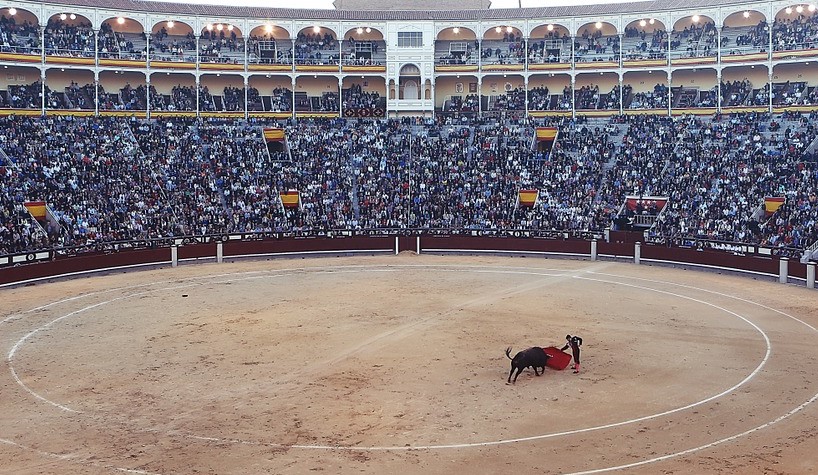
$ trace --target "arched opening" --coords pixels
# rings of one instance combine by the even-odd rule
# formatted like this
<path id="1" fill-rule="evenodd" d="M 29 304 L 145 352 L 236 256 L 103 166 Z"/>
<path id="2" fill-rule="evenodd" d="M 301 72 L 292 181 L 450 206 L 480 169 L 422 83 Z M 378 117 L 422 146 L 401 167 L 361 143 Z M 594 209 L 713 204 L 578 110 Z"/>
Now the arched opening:
<path id="1" fill-rule="evenodd" d="M 171 20 L 160 22 L 154 25 L 151 31 L 150 54 L 151 61 L 188 62 L 192 63 L 196 61 L 196 40 L 192 27 L 182 22 Z"/>
<path id="2" fill-rule="evenodd" d="M 472 30 L 462 27 L 452 27 L 444 29 L 438 33 L 435 43 L 435 64 L 442 65 L 477 65 L 478 61 L 479 47 L 476 34 Z"/>
<path id="3" fill-rule="evenodd" d="M 420 88 L 421 76 L 419 66 L 412 64 L 406 64 L 400 69 L 399 88 L 399 98 L 403 100 L 418 100 L 420 97 Z"/>
<path id="4" fill-rule="evenodd" d="M 294 105 L 296 112 L 305 115 L 315 114 L 325 116 L 337 116 L 340 110 L 339 89 L 338 79 L 334 76 L 303 75 L 296 78 L 295 102 Z"/>
<path id="5" fill-rule="evenodd" d="M 11 7 L 0 9 L 0 27 L 6 34 L 5 43 L 0 51 L 21 54 L 41 55 L 41 42 L 38 19 L 34 14 L 26 10 L 20 9 L 13 9 Z"/>
<path id="6" fill-rule="evenodd" d="M 635 20 L 628 24 L 624 29 L 621 48 L 624 61 L 667 60 L 668 38 L 668 34 L 663 23 L 657 19 L 649 18 Z"/>
<path id="7" fill-rule="evenodd" d="M 752 10 L 744 10 L 730 15 L 725 18 L 721 34 L 721 54 L 724 59 L 756 53 L 766 53 L 769 47 L 769 26 L 764 15 L 760 12 Z M 747 58 L 732 58 L 738 60 Z"/>
<path id="8" fill-rule="evenodd" d="M 343 87 L 341 92 L 342 98 L 342 114 L 346 117 L 384 117 L 386 110 L 386 84 L 384 79 L 379 77 L 348 77 L 344 78 Z"/>
<path id="9" fill-rule="evenodd" d="M 97 39 L 99 55 L 101 59 L 136 60 L 146 60 L 147 40 L 143 26 L 139 21 L 124 17 L 114 17 L 106 20 L 101 24 Z"/>
<path id="10" fill-rule="evenodd" d="M 676 22 L 669 36 L 669 53 L 672 60 L 682 60 L 692 58 L 715 58 L 717 54 L 717 38 L 718 34 L 713 19 L 704 15 L 695 14 L 682 18 Z"/>
<path id="11" fill-rule="evenodd" d="M 110 111 L 147 111 L 147 87 L 145 74 L 134 72 L 112 71 L 105 70 L 99 73 L 99 110 Z"/>
<path id="12" fill-rule="evenodd" d="M 489 29 L 484 33 L 481 44 L 481 61 L 483 65 L 500 64 L 525 64 L 525 47 L 523 35 L 519 29 L 511 26 L 503 25 L 499 25 Z"/>
<path id="13" fill-rule="evenodd" d="M 438 77 L 435 84 L 436 90 L 436 101 L 435 108 L 438 113 L 446 115 L 467 115 L 472 116 L 477 114 L 480 110 L 480 101 L 478 81 L 476 77 L 471 75 L 460 75 L 456 76 Z"/>
<path id="14" fill-rule="evenodd" d="M 501 75 L 488 75 L 483 78 L 482 88 L 481 92 L 482 110 L 486 113 L 491 115 L 512 116 L 520 116 L 525 110 L 526 92 L 524 79 L 522 76 L 513 74 L 503 74 Z"/>
<path id="15" fill-rule="evenodd" d="M 575 58 L 577 62 L 617 62 L 619 58 L 620 48 L 618 32 L 615 26 L 607 22 L 596 21 L 598 22 L 588 23 L 582 26 L 578 29 L 577 36 L 575 40 Z"/>
<path id="16" fill-rule="evenodd" d="M 652 71 L 647 71 L 627 72 L 623 78 L 623 107 L 628 110 L 654 110 L 667 111 L 669 106 L 670 94 L 667 76 L 664 72 L 656 72 Z"/>
<path id="17" fill-rule="evenodd" d="M 721 93 L 721 108 L 769 107 L 769 76 L 767 67 L 763 65 L 741 66 L 724 68 L 722 72 Z"/>
<path id="18" fill-rule="evenodd" d="M 91 58 L 95 57 L 94 34 L 90 20 L 83 16 L 75 13 L 62 13 L 53 15 L 48 21 L 44 34 L 45 47 L 46 55 L 70 57 L 80 57 Z"/>
<path id="19" fill-rule="evenodd" d="M 19 109 L 42 109 L 42 86 L 40 72 L 37 68 L 9 66 L 5 71 L 6 73 L 5 89 L 0 96 L 0 107 L 4 108 Z"/>
<path id="20" fill-rule="evenodd" d="M 805 50 L 818 48 L 818 41 L 814 34 L 805 36 L 804 32 L 811 28 L 818 22 L 818 9 L 814 3 L 806 6 L 802 5 L 795 5 L 789 6 L 778 11 L 775 16 L 775 20 L 773 26 L 773 51 L 780 51 Z"/>
<path id="21" fill-rule="evenodd" d="M 200 77 L 200 111 L 205 112 L 240 112 L 245 110 L 245 99 L 244 82 L 242 77 L 234 74 L 205 74 Z"/>
<path id="22" fill-rule="evenodd" d="M 806 62 L 804 63 L 778 64 L 773 68 L 773 105 L 781 107 L 798 106 L 811 106 L 818 105 L 818 62 Z"/>
<path id="23" fill-rule="evenodd" d="M 348 30 L 344 36 L 342 42 L 342 61 L 344 65 L 357 65 L 359 66 L 386 65 L 386 42 L 385 44 L 383 33 L 377 29 L 366 26 L 360 26 Z"/>
<path id="24" fill-rule="evenodd" d="M 528 52 L 529 64 L 560 63 L 570 64 L 572 51 L 570 34 L 568 29 L 564 26 L 557 24 L 546 24 L 535 27 L 530 34 L 528 42 Z"/>
<path id="25" fill-rule="evenodd" d="M 204 63 L 235 64 L 243 64 L 244 60 L 244 41 L 241 30 L 236 25 L 225 23 L 216 23 L 214 24 L 207 24 L 200 33 L 199 46 L 199 62 Z"/>
<path id="26" fill-rule="evenodd" d="M 331 65 L 338 66 L 340 57 L 340 46 L 335 32 L 332 29 L 316 25 L 301 30 L 296 37 L 294 57 L 297 65 Z"/>
<path id="27" fill-rule="evenodd" d="M 274 64 L 291 65 L 293 60 L 292 49 L 292 42 L 289 31 L 280 26 L 271 24 L 266 24 L 252 28 L 248 42 L 248 62 L 256 64 Z"/>
<path id="28" fill-rule="evenodd" d="M 293 110 L 293 94 L 291 80 L 289 76 L 269 75 L 257 75 L 251 76 L 248 82 L 249 87 L 248 94 L 248 111 L 260 111 L 275 114 L 281 114 L 281 118 L 291 115 Z"/>
<path id="29" fill-rule="evenodd" d="M 574 102 L 576 110 L 618 110 L 620 106 L 620 102 L 619 79 L 617 73 L 590 73 L 588 74 L 578 74 L 576 77 L 574 95 Z"/>

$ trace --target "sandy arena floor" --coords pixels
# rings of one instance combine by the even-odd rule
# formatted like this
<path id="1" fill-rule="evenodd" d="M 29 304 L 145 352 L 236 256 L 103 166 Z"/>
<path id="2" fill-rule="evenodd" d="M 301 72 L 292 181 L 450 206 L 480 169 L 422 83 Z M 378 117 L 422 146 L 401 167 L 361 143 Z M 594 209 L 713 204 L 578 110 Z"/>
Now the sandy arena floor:
<path id="1" fill-rule="evenodd" d="M 0 474 L 348 474 L 550 474 L 610 472 L 645 474 L 811 474 L 818 470 L 818 293 L 799 287 L 726 275 L 619 263 L 525 258 L 405 256 L 301 259 L 193 265 L 73 279 L 0 291 L 0 343 L 7 365 L 0 379 Z M 583 337 L 583 373 L 549 370 L 540 378 L 527 369 L 513 386 L 505 384 L 510 367 L 504 348 L 562 345 L 566 332 Z"/>

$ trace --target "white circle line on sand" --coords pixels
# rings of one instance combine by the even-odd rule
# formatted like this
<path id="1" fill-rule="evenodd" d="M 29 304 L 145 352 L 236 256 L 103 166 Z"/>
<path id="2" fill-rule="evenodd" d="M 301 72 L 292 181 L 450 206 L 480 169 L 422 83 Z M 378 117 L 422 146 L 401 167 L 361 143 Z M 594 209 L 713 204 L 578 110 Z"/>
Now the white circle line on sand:
<path id="1" fill-rule="evenodd" d="M 617 285 L 622 285 L 665 294 L 710 306 L 741 319 L 755 328 L 764 338 L 766 345 L 765 356 L 756 368 L 747 376 L 737 384 L 719 393 L 699 401 L 680 407 L 654 414 L 608 424 L 534 436 L 468 443 L 400 446 L 362 446 L 310 445 L 301 444 L 289 445 L 272 443 L 268 445 L 301 449 L 330 450 L 379 451 L 436 450 L 493 446 L 540 440 L 607 429 L 631 424 L 661 417 L 702 405 L 724 396 L 745 384 L 763 368 L 771 352 L 771 345 L 768 337 L 759 327 L 740 315 L 717 305 L 694 298 L 671 292 L 628 283 L 579 276 L 566 273 L 559 274 L 538 272 L 534 269 L 515 270 L 509 269 L 497 271 L 484 268 L 473 269 L 474 272 L 541 276 L 550 277 L 568 277 Z M 37 398 L 61 409 L 73 412 L 79 412 L 42 396 L 26 386 L 17 376 L 11 363 L 13 356 L 20 344 L 36 332 L 47 328 L 61 320 L 87 310 L 116 301 L 146 294 L 159 290 L 171 290 L 199 284 L 188 284 L 167 288 L 147 290 L 97 303 L 62 316 L 31 332 L 16 343 L 9 355 L 9 364 L 16 381 Z M 314 268 L 315 272 L 323 274 L 337 273 L 378 272 L 395 270 L 378 266 L 372 269 L 364 267 L 353 269 L 346 268 L 338 270 L 323 268 Z M 291 273 L 271 273 L 267 275 L 250 275 L 241 272 L 242 278 L 222 280 L 227 282 L 294 275 Z M 195 436 L 200 439 L 215 439 L 222 442 L 230 442 L 236 439 Z M 441 271 L 462 272 L 457 266 L 444 266 Z M 229 277 L 228 273 L 217 277 Z"/>
<path id="2" fill-rule="evenodd" d="M 786 419 L 818 400 L 818 394 L 816 394 L 808 400 L 786 413 L 773 420 L 760 425 L 737 434 L 717 440 L 713 442 L 681 451 L 653 458 L 627 464 L 584 471 L 566 473 L 563 475 L 586 475 L 627 469 L 658 462 L 708 449 L 737 439 L 755 432 L 762 430 Z"/>
<path id="3" fill-rule="evenodd" d="M 748 382 L 761 371 L 769 359 L 771 352 L 771 342 L 765 332 L 758 326 L 741 315 L 709 302 L 676 293 L 633 284 L 578 276 L 573 277 L 578 279 L 621 285 L 664 294 L 688 300 L 715 308 L 738 318 L 747 323 L 763 336 L 766 347 L 765 354 L 761 361 L 753 371 L 738 383 L 733 386 L 707 398 L 687 405 L 654 414 L 608 424 L 572 430 L 519 438 L 504 439 L 493 441 L 453 444 L 409 446 L 339 446 L 317 445 L 293 445 L 288 447 L 304 449 L 334 449 L 367 451 L 428 450 L 483 447 L 539 440 L 577 434 L 618 427 L 665 416 L 693 408 L 707 403 L 722 397 L 736 390 Z M 520 272 L 527 275 L 544 275 L 539 273 Z"/>
<path id="4" fill-rule="evenodd" d="M 87 465 L 128 473 L 133 473 L 143 475 L 162 475 L 159 473 L 146 471 L 142 470 L 122 468 L 102 464 L 98 462 L 87 460 L 82 460 L 78 458 L 73 454 L 65 454 L 49 452 L 29 446 L 21 444 L 11 440 L 0 438 L 0 444 L 3 444 L 15 447 L 19 449 L 36 453 L 44 457 L 51 458 L 61 461 L 67 461 L 78 465 L 89 466 Z"/>
<path id="5" fill-rule="evenodd" d="M 94 308 L 106 305 L 114 302 L 152 293 L 159 290 L 174 290 L 212 283 L 216 283 L 263 278 L 274 278 L 295 275 L 295 272 L 273 273 L 263 271 L 270 275 L 257 275 L 259 271 L 245 272 L 233 274 L 245 276 L 240 279 L 234 279 L 221 282 L 207 281 L 203 283 L 186 281 L 185 284 L 174 286 L 149 289 L 95 303 L 61 316 L 31 331 L 18 340 L 11 348 L 6 359 L 10 373 L 15 382 L 33 397 L 61 410 L 73 413 L 82 413 L 80 411 L 51 400 L 34 391 L 22 381 L 13 365 L 13 359 L 22 344 L 38 333 L 65 319 Z M 169 281 L 155 283 L 135 285 L 131 287 L 121 287 L 120 289 L 142 288 L 153 285 L 171 282 Z M 214 277 L 224 277 L 232 274 L 219 274 Z M 68 298 L 58 302 L 64 302 L 72 300 Z M 37 309 L 46 308 L 48 305 L 37 307 Z M 205 278 L 196 278 L 190 280 L 202 280 Z"/>
<path id="6" fill-rule="evenodd" d="M 630 468 L 684 455 L 709 448 L 719 444 L 731 441 L 743 436 L 770 426 L 793 415 L 818 399 L 818 393 L 816 395 L 787 413 L 774 420 L 738 434 L 697 447 L 675 453 L 620 466 L 610 467 L 581 472 L 573 472 L 577 475 L 596 473 Z M 662 283 L 724 296 L 738 300 L 777 312 L 803 324 L 813 330 L 816 328 L 799 319 L 784 312 L 747 299 L 676 283 L 614 274 L 607 274 L 590 271 L 584 271 L 589 274 L 605 275 L 621 278 L 639 280 L 652 283 Z M 474 444 L 457 444 L 434 446 L 373 447 L 369 450 L 417 450 L 439 448 L 460 448 L 486 445 L 484 442 Z M 296 448 L 317 448 L 335 450 L 343 449 L 352 450 L 363 450 L 367 448 L 355 447 L 265 444 L 260 445 Z M 485 266 L 431 265 L 386 265 L 381 267 L 408 267 L 431 268 L 453 268 L 457 269 L 470 268 L 481 268 L 485 270 Z M 733 312 L 723 309 L 731 314 L 735 315 L 752 325 L 763 334 L 768 346 L 764 361 L 768 359 L 770 352 L 770 345 L 769 340 L 764 332 L 754 324 L 745 318 Z M 228 439 L 205 437 L 189 435 L 187 437 L 210 441 L 227 441 Z M 496 441 L 492 444 L 509 443 L 516 441 L 533 440 L 544 436 L 532 438 L 509 439 L 505 441 Z M 549 275 L 530 271 L 542 269 L 532 268 L 516 268 L 525 270 L 520 274 Z M 301 268 L 293 269 L 301 271 L 320 270 L 326 271 L 327 267 Z M 743 384 L 759 371 L 760 367 L 736 386 Z M 690 298 L 691 300 L 698 301 L 722 310 L 722 308 L 716 305 L 696 299 Z M 369 266 L 361 265 L 359 266 L 337 266 L 337 268 L 346 267 L 356 267 L 366 270 Z M 228 276 L 248 273 L 225 273 L 220 276 Z M 635 286 L 653 291 L 665 292 L 657 289 Z M 236 443 L 253 443 L 251 442 L 230 439 Z M 647 416 L 633 420 L 638 421 L 653 417 Z M 610 282 L 617 285 L 628 285 L 621 282 Z M 607 425 L 601 427 L 610 427 L 623 424 L 617 423 L 613 425 Z M 584 279 L 588 280 L 595 280 L 603 282 L 609 282 L 601 279 Z M 708 401 L 721 396 L 717 395 L 708 399 Z M 720 394 L 722 395 L 735 389 L 731 389 Z M 201 279 L 211 278 L 215 276 L 206 276 Z M 677 409 L 669 412 L 675 412 L 683 409 Z M 499 266 L 514 269 L 514 267 Z M 670 296 L 676 294 L 667 292 Z M 579 279 L 584 278 L 577 276 L 573 276 Z M 578 430 L 587 431 L 589 428 Z M 490 269 L 483 272 L 492 272 Z M 137 470 L 133 473 L 142 473 Z M 690 297 L 680 296 L 684 298 Z"/>

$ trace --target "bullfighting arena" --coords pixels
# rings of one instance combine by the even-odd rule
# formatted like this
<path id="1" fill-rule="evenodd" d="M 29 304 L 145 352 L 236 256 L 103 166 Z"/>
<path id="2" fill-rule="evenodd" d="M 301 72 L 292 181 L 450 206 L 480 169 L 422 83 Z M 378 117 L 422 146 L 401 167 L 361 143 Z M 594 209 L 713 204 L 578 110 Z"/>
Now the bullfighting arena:
<path id="1" fill-rule="evenodd" d="M 730 275 L 614 262 L 502 257 L 400 256 L 262 260 L 182 265 L 172 268 L 110 273 L 0 290 L 0 341 L 6 359 L 0 383 L 0 474 L 362 474 L 563 474 L 594 473 L 679 474 L 810 474 L 818 471 L 818 294 L 804 287 Z M 512 386 L 505 383 L 510 367 L 504 348 L 562 345 L 568 332 L 583 337 L 581 374 L 549 369 L 539 378 L 528 368 Z"/>

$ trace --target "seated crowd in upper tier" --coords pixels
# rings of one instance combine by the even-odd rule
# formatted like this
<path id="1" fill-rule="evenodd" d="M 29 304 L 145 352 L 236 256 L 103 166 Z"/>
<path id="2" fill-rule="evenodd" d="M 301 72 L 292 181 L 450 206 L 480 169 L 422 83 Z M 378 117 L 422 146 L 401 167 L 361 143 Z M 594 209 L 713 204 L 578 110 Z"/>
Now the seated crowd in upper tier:
<path id="1" fill-rule="evenodd" d="M 0 254 L 146 238 L 231 232 L 320 231 L 338 229 L 433 228 L 483 230 L 525 229 L 542 230 L 602 230 L 611 226 L 627 195 L 669 197 L 668 205 L 650 232 L 653 240 L 689 237 L 802 249 L 818 240 L 818 170 L 814 150 L 818 114 L 747 114 L 709 117 L 617 116 L 609 119 L 557 118 L 526 122 L 481 119 L 305 120 L 282 122 L 288 147 L 270 153 L 262 137 L 262 126 L 276 126 L 276 122 L 207 120 L 173 118 L 152 120 L 100 117 L 5 117 L 0 122 Z M 533 144 L 536 125 L 558 126 L 559 136 L 550 154 L 537 151 Z M 45 201 L 56 218 L 41 229 L 22 205 L 28 201 Z M 770 216 L 757 213 L 765 196 L 786 196 L 786 204 Z M 540 200 L 532 207 L 516 206 L 519 189 L 538 189 Z M 292 189 L 300 191 L 301 207 L 283 208 L 278 192 Z"/>

